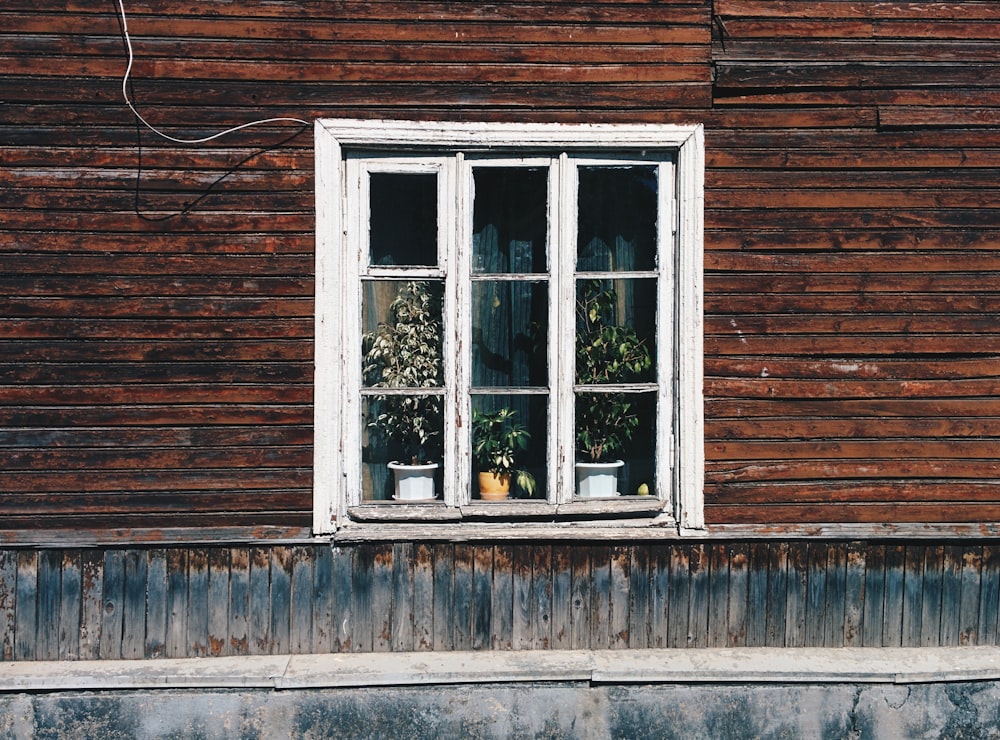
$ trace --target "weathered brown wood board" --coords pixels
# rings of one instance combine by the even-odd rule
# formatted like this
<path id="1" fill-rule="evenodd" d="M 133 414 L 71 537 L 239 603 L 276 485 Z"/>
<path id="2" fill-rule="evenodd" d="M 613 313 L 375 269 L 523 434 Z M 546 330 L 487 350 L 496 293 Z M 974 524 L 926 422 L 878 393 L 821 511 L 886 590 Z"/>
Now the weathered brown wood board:
<path id="1" fill-rule="evenodd" d="M 1000 239 L 1000 6 L 984 1 L 951 3 L 751 1 L 437 3 L 433 2 L 165 2 L 126 2 L 135 55 L 130 93 L 148 120 L 176 137 L 193 138 L 262 117 L 378 116 L 435 119 L 700 122 L 706 124 L 706 513 L 709 524 L 806 524 L 820 522 L 990 522 L 1000 518 L 997 462 L 1000 263 L 995 251 Z M 137 129 L 120 90 L 126 61 L 115 3 L 6 1 L 0 11 L 0 157 L 0 530 L 60 528 L 151 537 L 164 528 L 285 536 L 306 534 L 310 521 L 314 191 L 311 129 L 272 123 L 198 146 L 177 145 Z M 511 564 L 518 642 L 573 644 L 574 632 L 539 637 L 517 558 Z M 421 641 L 491 642 L 482 630 L 445 637 L 427 628 Z M 457 576 L 452 588 L 476 591 L 478 584 Z M 153 638 L 169 651 L 169 634 Z M 470 626 L 488 615 L 470 612 Z"/>
<path id="2" fill-rule="evenodd" d="M 997 519 L 995 373 L 998 324 L 992 302 L 997 292 L 997 133 L 991 108 L 996 105 L 999 9 L 992 3 L 820 3 L 719 1 L 714 4 L 715 105 L 723 125 L 708 128 L 706 271 L 707 518 L 715 522 L 971 522 Z"/>

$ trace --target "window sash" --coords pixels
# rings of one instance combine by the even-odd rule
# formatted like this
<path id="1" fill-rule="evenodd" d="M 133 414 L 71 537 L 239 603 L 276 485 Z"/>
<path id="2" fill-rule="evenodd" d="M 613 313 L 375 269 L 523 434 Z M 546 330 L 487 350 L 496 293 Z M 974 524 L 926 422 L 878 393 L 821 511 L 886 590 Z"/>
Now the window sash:
<path id="1" fill-rule="evenodd" d="M 652 160 L 657 169 L 657 266 L 656 270 L 576 272 L 579 168 L 590 165 L 617 166 L 650 165 L 650 160 L 625 157 L 578 157 L 565 152 L 554 158 L 467 158 L 460 153 L 446 157 L 365 157 L 357 154 L 346 158 L 346 241 L 357 265 L 350 276 L 358 323 L 344 323 L 360 327 L 361 285 L 372 278 L 445 280 L 443 356 L 444 376 L 443 504 L 452 507 L 473 504 L 471 440 L 469 436 L 473 394 L 508 393 L 511 389 L 472 388 L 472 283 L 498 277 L 472 272 L 474 169 L 481 167 L 548 167 L 547 272 L 499 276 L 548 283 L 548 419 L 546 444 L 546 487 L 549 504 L 568 504 L 575 498 L 575 397 L 583 387 L 575 383 L 577 280 L 588 277 L 624 279 L 639 277 L 656 279 L 656 358 L 653 382 L 627 387 L 633 390 L 655 391 L 657 408 L 654 451 L 655 489 L 650 493 L 662 501 L 670 501 L 672 476 L 668 453 L 673 430 L 669 378 L 672 365 L 672 295 L 663 286 L 672 284 L 671 238 L 675 230 L 669 219 L 673 213 L 673 159 Z M 369 176 L 374 173 L 432 173 L 438 176 L 438 265 L 380 267 L 369 263 L 370 203 Z M 347 439 L 353 440 L 344 452 L 348 506 L 366 504 L 362 481 L 361 441 L 364 423 L 359 401 L 354 414 L 346 420 Z M 371 389 L 362 389 L 360 338 L 344 337 L 348 366 L 346 381 L 354 396 L 372 395 Z M 519 388 L 513 393 L 540 393 Z"/>

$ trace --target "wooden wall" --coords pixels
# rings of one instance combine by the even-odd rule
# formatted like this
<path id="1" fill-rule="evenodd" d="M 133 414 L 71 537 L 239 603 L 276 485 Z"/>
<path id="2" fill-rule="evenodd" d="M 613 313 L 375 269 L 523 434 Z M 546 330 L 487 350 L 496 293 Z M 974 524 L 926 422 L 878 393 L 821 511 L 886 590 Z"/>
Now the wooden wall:
<path id="1" fill-rule="evenodd" d="M 690 648 L 725 646 L 833 647 L 998 645 L 998 603 L 1000 599 L 1000 548 L 996 543 L 758 542 L 611 545 L 561 544 L 510 545 L 401 543 L 340 548 L 319 545 L 128 549 L 0 550 L 0 660 L 95 659 L 381 651 Z"/>
<path id="2" fill-rule="evenodd" d="M 997 260 L 1000 150 L 1000 5 L 981 1 L 941 3 L 727 0 L 508 3 L 137 0 L 126 4 L 136 55 L 131 93 L 146 118 L 175 137 L 198 137 L 261 117 L 375 116 L 440 119 L 703 122 L 707 142 L 706 279 L 707 516 L 709 523 L 976 522 L 1000 520 L 997 449 L 1000 264 Z M 291 123 L 267 125 L 194 147 L 174 144 L 137 129 L 120 91 L 126 60 L 115 2 L 6 0 L 0 8 L 0 345 L 0 528 L 8 532 L 59 527 L 136 538 L 161 536 L 164 529 L 256 527 L 258 536 L 305 535 L 310 522 L 314 187 L 311 129 Z"/>
<path id="3" fill-rule="evenodd" d="M 1000 356 L 1000 176 L 1000 4 L 988 2 L 937 3 L 714 0 L 714 109 L 707 120 L 706 311 L 707 519 L 711 522 L 990 522 L 1000 518 L 998 475 Z"/>
<path id="4" fill-rule="evenodd" d="M 210 528 L 222 534 L 250 526 L 259 535 L 302 536 L 311 524 L 313 269 L 314 192 L 312 127 L 278 122 L 196 146 L 177 145 L 138 128 L 121 95 L 126 56 L 115 2 L 9 0 L 0 6 L 1 202 L 0 211 L 0 529 L 68 528 L 131 538 L 160 537 L 163 529 Z M 174 137 L 195 138 L 262 117 L 376 116 L 489 119 L 550 118 L 627 120 L 662 116 L 663 109 L 706 108 L 710 101 L 709 13 L 706 1 L 661 3 L 248 2 L 125 0 L 135 53 L 130 93 L 145 118 Z"/>

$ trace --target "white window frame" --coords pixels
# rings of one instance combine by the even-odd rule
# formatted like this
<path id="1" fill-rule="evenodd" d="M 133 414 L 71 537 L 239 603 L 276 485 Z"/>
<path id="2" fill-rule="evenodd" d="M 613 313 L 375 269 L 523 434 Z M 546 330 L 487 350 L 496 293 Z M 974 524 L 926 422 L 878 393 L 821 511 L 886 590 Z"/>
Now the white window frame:
<path id="1" fill-rule="evenodd" d="M 314 397 L 314 535 L 350 532 L 359 537 L 403 536 L 416 526 L 426 536 L 473 536 L 475 531 L 502 529 L 505 536 L 563 535 L 648 536 L 651 530 L 666 534 L 703 533 L 704 432 L 703 401 L 703 245 L 704 137 L 701 125 L 615 124 L 537 124 L 320 119 L 315 123 L 316 211 L 315 370 Z M 367 233 L 366 208 L 346 207 L 364 194 L 346 192 L 349 185 L 360 181 L 356 167 L 379 168 L 369 160 L 357 160 L 353 152 L 387 152 L 385 170 L 438 171 L 439 205 L 439 229 L 439 266 L 408 269 L 406 274 L 467 276 L 471 254 L 460 245 L 471 243 L 471 203 L 467 202 L 473 165 L 521 160 L 556 160 L 558 201 L 575 212 L 575 166 L 568 157 L 622 153 L 621 162 L 636 152 L 670 155 L 658 163 L 662 177 L 668 167 L 674 188 L 661 188 L 660 213 L 670 213 L 671 229 L 661 228 L 657 336 L 659 410 L 656 445 L 657 469 L 665 472 L 656 497 L 596 502 L 573 501 L 573 413 L 559 414 L 549 435 L 549 501 L 487 504 L 469 500 L 469 444 L 458 439 L 457 424 L 445 425 L 444 462 L 452 482 L 445 485 L 444 502 L 426 505 L 363 504 L 360 489 L 360 275 L 378 275 L 378 268 L 369 267 L 351 235 Z M 469 298 L 467 280 L 445 280 L 444 315 L 458 317 L 445 339 L 445 413 L 467 426 L 470 403 L 463 378 L 469 361 L 469 323 L 462 314 Z M 573 272 L 557 269 L 561 259 L 550 256 L 550 311 L 562 324 L 550 323 L 550 372 L 557 373 L 558 355 L 575 357 L 572 300 L 575 293 Z M 550 216 L 549 250 L 575 254 L 575 231 Z M 553 406 L 572 410 L 573 383 L 553 382 Z M 514 526 L 503 520 L 515 516 L 528 518 Z M 562 523 L 552 514 L 574 514 Z"/>

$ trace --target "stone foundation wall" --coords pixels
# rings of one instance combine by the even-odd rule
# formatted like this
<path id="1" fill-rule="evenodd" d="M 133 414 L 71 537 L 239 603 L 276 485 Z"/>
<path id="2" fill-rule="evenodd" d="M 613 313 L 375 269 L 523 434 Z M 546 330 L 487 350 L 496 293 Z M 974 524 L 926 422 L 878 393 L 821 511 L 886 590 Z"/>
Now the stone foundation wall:
<path id="1" fill-rule="evenodd" d="M 981 738 L 1000 736 L 1000 681 L 899 685 L 874 684 L 618 685 L 594 686 L 581 683 L 422 686 L 279 691 L 263 689 L 237 690 L 149 690 L 118 692 L 68 692 L 0 695 L 0 736 L 16 738 L 342 738 L 630 738 L 738 740 L 745 738 L 864 738 L 894 740 L 918 737 Z"/>

